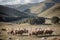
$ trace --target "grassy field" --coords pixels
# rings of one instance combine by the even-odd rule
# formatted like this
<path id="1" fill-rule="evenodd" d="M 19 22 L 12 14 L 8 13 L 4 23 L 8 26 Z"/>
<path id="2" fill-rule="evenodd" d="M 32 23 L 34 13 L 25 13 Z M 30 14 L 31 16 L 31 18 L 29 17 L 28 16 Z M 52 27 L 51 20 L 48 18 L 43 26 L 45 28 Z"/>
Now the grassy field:
<path id="1" fill-rule="evenodd" d="M 6 32 L 2 32 L 2 34 L 0 34 L 0 38 L 4 38 L 2 39 L 6 40 L 4 39 L 8 40 L 10 39 L 7 39 L 11 37 L 12 39 L 10 40 L 43 40 L 47 39 L 45 40 L 53 40 L 53 38 L 58 37 L 56 38 L 60 38 L 60 25 L 59 24 L 53 25 L 55 24 L 52 24 L 48 25 L 50 24 L 40 25 L 32 25 L 25 23 L 27 24 L 13 24 L 7 23 L 3 23 L 0 27 L 1 28 L 15 28 L 13 29 L 20 28 L 33 28 L 31 29 L 36 28 L 40 28 L 44 29 L 48 27 L 52 29 L 54 31 L 52 36 L 26 36 L 28 35 L 22 36 L 13 35 L 15 36 L 12 35 L 8 35 Z M 1 31 L 1 30 L 0 29 L 0 31 Z M 44 39 L 44 38 L 45 38 L 45 39 Z"/>

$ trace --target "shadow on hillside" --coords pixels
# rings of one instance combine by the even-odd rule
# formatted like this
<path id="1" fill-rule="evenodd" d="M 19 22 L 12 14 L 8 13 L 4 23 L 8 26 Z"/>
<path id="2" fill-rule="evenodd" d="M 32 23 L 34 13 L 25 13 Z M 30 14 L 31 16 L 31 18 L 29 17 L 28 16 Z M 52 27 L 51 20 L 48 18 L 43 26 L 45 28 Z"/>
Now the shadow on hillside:
<path id="1" fill-rule="evenodd" d="M 51 24 L 45 23 L 47 24 L 42 24 L 45 25 L 53 25 Z"/>
<path id="2" fill-rule="evenodd" d="M 56 25 L 60 25 L 60 23 L 56 23 L 58 24 L 54 24 Z"/>
<path id="3" fill-rule="evenodd" d="M 22 36 L 25 37 L 29 35 L 17 35 L 20 36 Z"/>
<path id="4" fill-rule="evenodd" d="M 35 36 L 39 38 L 44 37 L 54 37 L 54 36 L 58 37 L 59 36 L 60 38 L 60 35 L 44 35 L 40 36 Z"/>
<path id="5" fill-rule="evenodd" d="M 51 25 L 53 24 L 46 23 L 44 24 L 36 24 L 39 25 Z"/>
<path id="6" fill-rule="evenodd" d="M 44 23 L 46 24 L 36 24 L 39 25 L 60 25 L 60 23 L 56 24 L 48 23 Z"/>
<path id="7" fill-rule="evenodd" d="M 46 37 L 60 37 L 60 35 L 39 35 L 35 36 L 37 35 L 33 35 L 31 36 L 39 38 Z M 29 35 L 17 35 L 23 37 L 27 37 Z"/>
<path id="8" fill-rule="evenodd" d="M 46 24 L 32 24 L 35 25 L 53 25 L 49 23 L 44 23 Z M 31 25 L 31 24 L 30 23 L 30 25 Z"/>

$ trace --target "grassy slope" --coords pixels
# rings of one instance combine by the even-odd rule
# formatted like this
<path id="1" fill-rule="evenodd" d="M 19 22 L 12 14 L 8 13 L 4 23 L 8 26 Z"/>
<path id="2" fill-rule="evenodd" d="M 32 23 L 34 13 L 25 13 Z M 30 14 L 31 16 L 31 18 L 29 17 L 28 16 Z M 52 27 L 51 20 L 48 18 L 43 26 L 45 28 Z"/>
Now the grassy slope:
<path id="1" fill-rule="evenodd" d="M 31 7 L 30 10 L 31 8 L 31 13 L 32 13 L 36 14 L 40 12 L 45 5 L 43 2 L 41 3 L 40 3 L 36 6 Z"/>
<path id="2" fill-rule="evenodd" d="M 44 29 L 48 27 L 52 29 L 54 32 L 53 34 L 58 34 L 59 36 L 60 32 L 60 25 L 35 25 L 23 24 L 9 24 L 11 25 L 4 23 L 3 22 L 3 27 L 8 28 L 15 28 L 13 29 L 20 28 L 32 28 L 32 29 L 36 28 L 40 28 Z M 42 39 L 40 36 L 40 38 L 33 36 L 16 36 L 3 34 L 3 36 L 2 38 L 5 39 L 6 37 L 4 37 L 4 35 L 8 36 L 8 37 L 12 37 L 13 39 L 14 40 L 20 39 L 21 40 L 38 40 Z M 52 37 L 47 37 L 47 40 L 50 39 L 51 39 L 55 37 L 56 37 L 60 38 L 60 37 L 56 36 Z"/>
<path id="3" fill-rule="evenodd" d="M 56 16 L 60 17 L 60 10 L 54 9 L 60 7 L 59 4 L 54 4 L 56 5 L 47 10 L 43 12 L 38 15 L 38 16 L 42 17 L 40 16 L 45 17 L 49 17 Z"/>

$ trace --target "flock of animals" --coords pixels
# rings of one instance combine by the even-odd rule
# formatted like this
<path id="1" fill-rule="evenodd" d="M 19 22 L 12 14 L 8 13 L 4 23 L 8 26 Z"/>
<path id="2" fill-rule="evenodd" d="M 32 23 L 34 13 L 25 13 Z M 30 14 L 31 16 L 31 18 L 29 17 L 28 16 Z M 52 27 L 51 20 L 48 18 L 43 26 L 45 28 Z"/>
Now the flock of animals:
<path id="1" fill-rule="evenodd" d="M 51 30 L 53 29 L 47 28 L 44 29 L 40 28 L 28 29 L 30 28 L 26 29 L 28 28 L 20 28 L 16 29 L 10 28 L 12 29 L 6 29 L 8 34 L 18 35 L 16 34 L 23 35 L 24 33 L 28 33 L 26 34 L 31 36 L 32 35 L 48 35 L 46 34 L 50 35 L 55 31 Z"/>

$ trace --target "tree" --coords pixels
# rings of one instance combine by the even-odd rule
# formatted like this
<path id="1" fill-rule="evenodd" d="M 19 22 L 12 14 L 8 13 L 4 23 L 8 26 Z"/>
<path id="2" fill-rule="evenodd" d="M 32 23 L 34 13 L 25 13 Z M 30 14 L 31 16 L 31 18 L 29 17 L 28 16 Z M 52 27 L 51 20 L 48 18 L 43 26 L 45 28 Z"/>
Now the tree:
<path id="1" fill-rule="evenodd" d="M 30 18 L 28 19 L 28 23 L 32 24 L 30 25 L 39 24 L 44 24 L 45 22 L 45 18 L 41 17 L 37 17 L 35 18 Z"/>
<path id="2" fill-rule="evenodd" d="M 38 17 L 37 20 L 37 24 L 44 24 L 45 22 L 45 18 L 43 17 Z"/>
<path id="3" fill-rule="evenodd" d="M 60 22 L 59 21 L 60 19 L 58 17 L 54 16 L 53 18 L 52 16 L 51 22 L 55 24 Z"/>
<path id="4" fill-rule="evenodd" d="M 34 18 L 30 18 L 28 19 L 28 23 L 30 23 L 32 25 L 36 24 L 36 21 L 38 21 Z"/>

